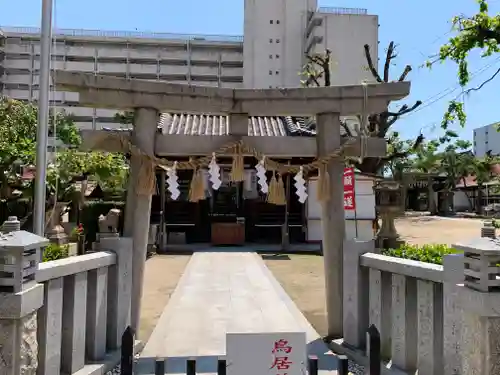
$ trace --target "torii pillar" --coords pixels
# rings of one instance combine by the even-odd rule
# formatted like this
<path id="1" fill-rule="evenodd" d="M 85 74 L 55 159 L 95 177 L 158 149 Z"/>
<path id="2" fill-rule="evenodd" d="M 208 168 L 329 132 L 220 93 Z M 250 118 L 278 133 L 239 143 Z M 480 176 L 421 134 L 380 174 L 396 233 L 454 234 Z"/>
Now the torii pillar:
<path id="1" fill-rule="evenodd" d="M 342 155 L 329 161 L 327 168 L 330 180 L 329 182 L 331 195 L 327 201 L 321 202 L 322 244 L 325 281 L 328 337 L 334 339 L 343 337 L 343 243 L 345 235 L 345 220 L 343 200 L 343 182 L 344 160 Z M 325 157 L 341 147 L 341 136 L 340 132 L 341 126 L 339 113 L 321 113 L 316 115 L 317 131 L 316 135 L 318 158 Z"/>
<path id="2" fill-rule="evenodd" d="M 124 236 L 133 238 L 133 255 L 132 280 L 131 313 L 131 326 L 136 333 L 139 327 L 145 263 L 146 259 L 149 234 L 152 193 L 142 192 L 138 188 L 141 183 L 140 178 L 141 160 L 142 156 L 132 152 L 131 161 L 131 167 L 127 194 L 125 223 L 124 224 Z M 143 152 L 150 156 L 154 156 L 155 140 L 157 130 L 158 110 L 151 108 L 139 108 L 135 110 L 134 129 L 132 136 L 132 143 Z"/>

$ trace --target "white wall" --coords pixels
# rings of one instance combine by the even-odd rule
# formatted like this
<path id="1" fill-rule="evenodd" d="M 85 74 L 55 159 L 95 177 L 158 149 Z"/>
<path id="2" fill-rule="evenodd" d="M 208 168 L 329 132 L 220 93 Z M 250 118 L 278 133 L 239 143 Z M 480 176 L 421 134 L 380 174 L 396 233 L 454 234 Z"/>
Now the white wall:
<path id="1" fill-rule="evenodd" d="M 373 190 L 373 180 L 362 175 L 356 174 L 355 187 L 356 207 L 356 211 L 345 211 L 346 225 L 346 239 L 357 238 L 363 240 L 369 240 L 373 239 L 374 234 L 372 225 L 375 218 L 375 196 Z M 307 229 L 307 241 L 312 242 L 321 241 L 322 237 L 321 218 L 321 205 L 316 198 L 317 192 L 317 179 L 312 179 L 308 181 L 308 200 L 306 201 Z"/>
<path id="2" fill-rule="evenodd" d="M 308 10 L 313 11 L 316 7 L 316 1 L 308 0 L 245 0 L 244 29 L 244 88 L 295 87 L 300 85 L 300 78 L 299 74 L 302 69 L 304 33 L 306 26 Z"/>
<path id="3" fill-rule="evenodd" d="M 340 85 L 359 84 L 364 80 L 375 81 L 370 72 L 366 70 L 367 65 L 364 50 L 364 45 L 369 44 L 372 58 L 375 64 L 377 64 L 378 58 L 378 16 L 372 15 L 360 15 L 325 13 L 317 13 L 314 17 L 322 19 L 321 25 L 316 27 L 313 31 L 314 35 L 322 38 L 320 43 L 314 45 L 310 54 L 319 53 L 324 53 L 326 49 L 330 49 L 332 53 L 331 59 L 332 61 L 332 85 Z"/>
<path id="4" fill-rule="evenodd" d="M 497 130 L 499 123 L 495 123 L 475 129 L 474 128 L 473 136 L 473 140 L 474 152 L 477 157 L 484 157 L 487 151 L 491 150 L 493 154 L 500 154 L 500 134 Z"/>
<path id="5" fill-rule="evenodd" d="M 469 201 L 465 192 L 461 190 L 459 190 L 454 192 L 453 199 L 453 206 L 455 211 L 461 211 L 470 210 L 470 206 Z"/>

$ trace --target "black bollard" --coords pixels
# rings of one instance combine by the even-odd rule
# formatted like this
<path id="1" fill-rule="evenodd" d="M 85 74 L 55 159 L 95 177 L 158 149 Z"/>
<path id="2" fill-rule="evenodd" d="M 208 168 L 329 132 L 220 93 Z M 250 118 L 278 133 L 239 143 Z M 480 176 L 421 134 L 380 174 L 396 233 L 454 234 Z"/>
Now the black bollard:
<path id="1" fill-rule="evenodd" d="M 369 368 L 369 375 L 381 375 L 381 345 L 380 334 L 376 326 L 372 324 L 367 330 L 368 338 L 368 346 Z"/>
<path id="2" fill-rule="evenodd" d="M 217 374 L 220 375 L 226 375 L 226 360 L 224 359 L 220 359 L 218 360 L 217 369 Z"/>
<path id="3" fill-rule="evenodd" d="M 308 367 L 309 375 L 318 375 L 318 359 L 316 356 L 310 355 L 308 358 Z"/>
<path id="4" fill-rule="evenodd" d="M 134 359 L 134 348 L 135 334 L 132 328 L 128 326 L 122 336 L 121 349 L 121 358 L 120 365 L 121 365 L 120 369 L 121 375 L 133 375 Z"/>
<path id="5" fill-rule="evenodd" d="M 339 355 L 337 356 L 338 360 L 338 375 L 348 375 L 349 373 L 348 364 L 348 360 L 347 356 L 343 355 Z"/>
<path id="6" fill-rule="evenodd" d="M 196 359 L 192 358 L 190 358 L 187 360 L 186 367 L 186 375 L 196 375 Z"/>
<path id="7" fill-rule="evenodd" d="M 165 359 L 163 358 L 157 358 L 155 362 L 155 375 L 165 375 L 166 371 L 165 370 Z"/>

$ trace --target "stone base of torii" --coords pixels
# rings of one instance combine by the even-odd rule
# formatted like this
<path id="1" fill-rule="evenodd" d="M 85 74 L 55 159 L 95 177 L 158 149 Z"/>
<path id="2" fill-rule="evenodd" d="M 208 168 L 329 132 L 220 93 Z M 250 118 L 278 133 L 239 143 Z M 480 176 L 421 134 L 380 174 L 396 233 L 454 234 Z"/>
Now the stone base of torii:
<path id="1" fill-rule="evenodd" d="M 152 195 L 151 182 L 143 179 L 154 178 L 154 165 L 146 164 L 145 155 L 152 161 L 157 157 L 207 156 L 224 145 L 237 140 L 271 158 L 298 157 L 314 157 L 325 160 L 331 194 L 330 199 L 322 202 L 323 253 L 324 257 L 328 329 L 328 337 L 333 338 L 342 337 L 343 285 L 343 243 L 345 231 L 343 196 L 344 157 L 382 157 L 386 155 L 386 143 L 384 139 L 360 136 L 346 144 L 340 133 L 340 116 L 363 115 L 385 111 L 392 100 L 402 99 L 409 94 L 410 82 L 405 82 L 312 88 L 277 89 L 237 89 L 204 87 L 103 76 L 91 74 L 56 71 L 54 79 L 63 90 L 78 92 L 80 105 L 96 108 L 107 108 L 121 110 L 135 110 L 134 129 L 131 134 L 112 134 L 102 131 L 84 132 L 84 147 L 106 151 L 129 151 L 124 143 L 130 142 L 138 152 L 132 152 L 131 163 L 130 186 L 128 190 L 124 235 L 133 238 L 134 248 L 132 278 L 133 282 L 132 295 L 131 325 L 138 332 L 144 268 L 147 249 Z M 214 114 L 227 114 L 229 118 L 229 134 L 225 136 L 164 135 L 156 132 L 160 112 L 172 112 Z M 316 116 L 317 134 L 316 138 L 300 137 L 253 137 L 248 135 L 248 115 L 253 116 Z M 342 155 L 332 158 L 326 158 L 343 146 Z"/>

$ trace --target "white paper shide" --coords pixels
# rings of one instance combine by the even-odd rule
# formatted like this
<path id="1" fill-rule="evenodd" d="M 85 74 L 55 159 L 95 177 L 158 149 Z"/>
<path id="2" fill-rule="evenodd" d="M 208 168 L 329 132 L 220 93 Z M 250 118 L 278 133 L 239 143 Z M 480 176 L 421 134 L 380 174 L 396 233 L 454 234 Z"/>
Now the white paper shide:
<path id="1" fill-rule="evenodd" d="M 222 183 L 220 167 L 217 163 L 216 157 L 215 154 L 214 154 L 209 165 L 208 171 L 209 175 L 209 179 L 212 184 L 212 189 L 217 190 L 219 189 Z"/>
<path id="2" fill-rule="evenodd" d="M 175 162 L 173 166 L 173 167 L 168 168 L 166 173 L 167 175 L 167 179 L 166 181 L 168 186 L 167 188 L 171 195 L 171 199 L 173 200 L 177 200 L 179 198 L 180 194 L 177 172 L 176 173 L 177 166 L 177 162 Z"/>
<path id="3" fill-rule="evenodd" d="M 308 196 L 306 189 L 306 182 L 303 176 L 303 166 L 302 168 L 301 166 L 299 171 L 294 177 L 295 184 L 294 185 L 296 189 L 296 193 L 298 197 L 298 199 L 300 203 L 304 203 L 306 200 Z"/>
<path id="4" fill-rule="evenodd" d="M 268 192 L 268 186 L 266 174 L 266 170 L 264 166 L 264 160 L 263 160 L 258 163 L 255 167 L 257 174 L 257 182 L 259 186 L 262 193 L 267 194 Z"/>

